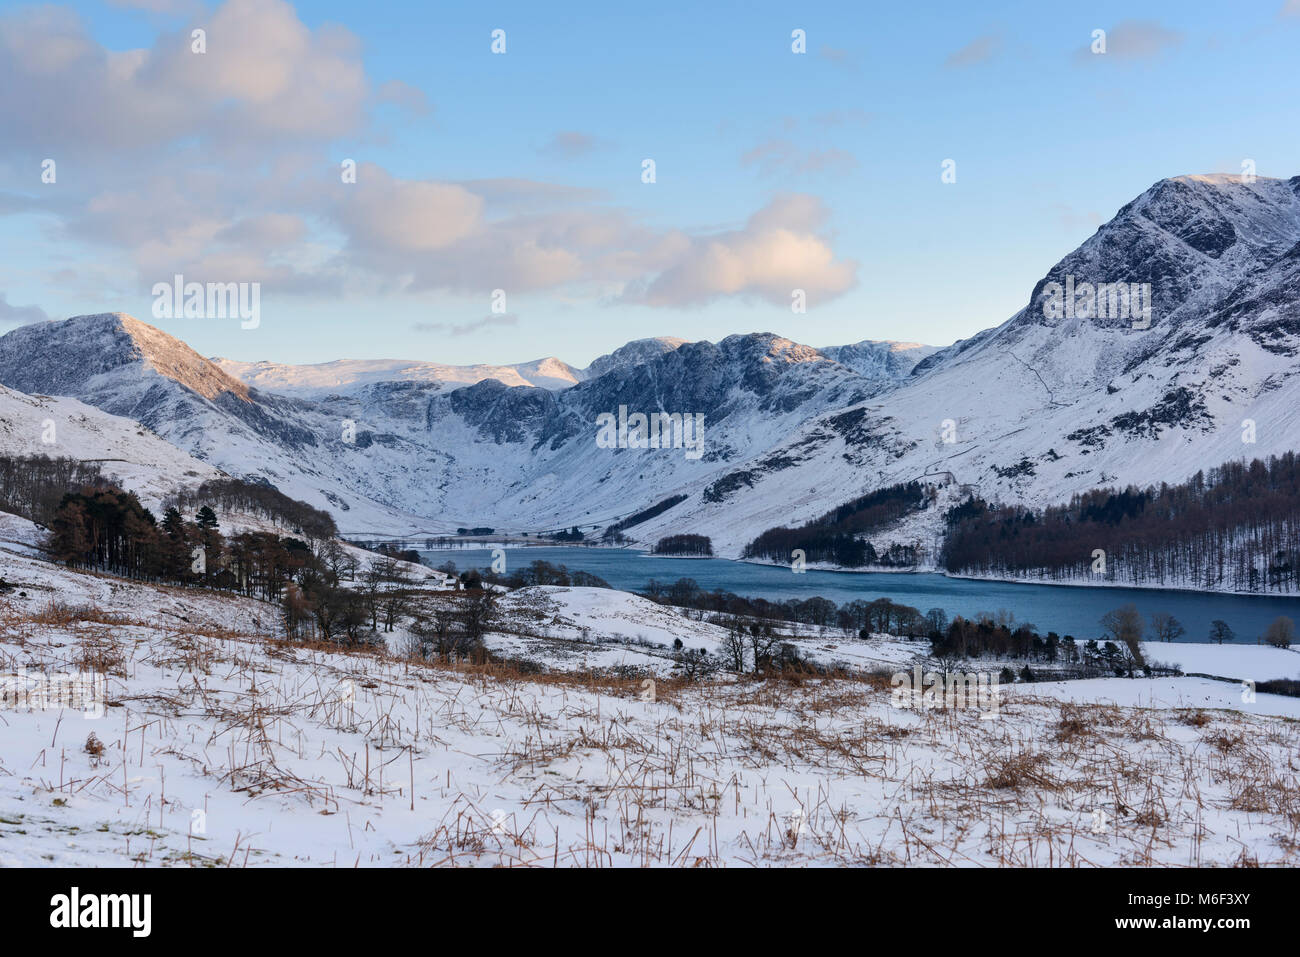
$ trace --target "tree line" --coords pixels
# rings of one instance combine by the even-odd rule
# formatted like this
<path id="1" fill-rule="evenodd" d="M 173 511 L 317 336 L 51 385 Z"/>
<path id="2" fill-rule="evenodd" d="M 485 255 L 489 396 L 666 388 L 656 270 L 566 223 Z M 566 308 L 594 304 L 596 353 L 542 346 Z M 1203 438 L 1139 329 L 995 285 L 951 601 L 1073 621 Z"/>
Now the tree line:
<path id="1" fill-rule="evenodd" d="M 647 508 L 633 514 L 608 526 L 604 531 L 602 539 L 608 542 L 621 542 L 625 540 L 624 531 L 659 515 L 687 499 L 686 494 L 676 494 Z"/>
<path id="2" fill-rule="evenodd" d="M 65 457 L 51 457 L 44 455 L 16 456 L 0 455 L 0 510 L 20 516 L 45 527 L 49 527 L 64 495 L 69 489 L 87 487 L 104 487 L 111 484 L 103 474 L 99 464 Z"/>
<path id="3" fill-rule="evenodd" d="M 184 513 L 205 505 L 230 512 L 242 512 L 267 518 L 294 530 L 301 536 L 310 541 L 335 538 L 339 534 L 332 514 L 290 497 L 268 483 L 226 477 L 204 481 L 196 489 L 179 489 L 164 503 L 164 507 L 173 507 Z"/>
<path id="4" fill-rule="evenodd" d="M 897 544 L 882 552 L 861 536 L 892 524 L 908 514 L 924 508 L 935 498 L 934 487 L 914 481 L 878 489 L 845 503 L 815 519 L 796 528 L 778 527 L 766 530 L 745 547 L 743 557 L 789 562 L 795 549 L 803 550 L 806 561 L 831 563 L 843 567 L 883 566 L 888 567 L 909 567 L 916 564 L 919 557 L 914 547 Z"/>
<path id="5" fill-rule="evenodd" d="M 652 554 L 661 555 L 710 557 L 714 554 L 709 536 L 693 534 L 676 534 L 660 538 L 652 550 Z"/>
<path id="6" fill-rule="evenodd" d="M 820 596 L 799 599 L 793 598 L 775 601 L 762 598 L 741 596 L 726 590 L 704 590 L 693 578 L 681 578 L 670 584 L 651 579 L 640 594 L 660 604 L 771 622 L 781 621 L 838 629 L 864 637 L 872 633 L 887 633 L 908 636 L 924 636 L 934 627 L 946 627 L 947 616 L 943 609 L 935 608 L 923 614 L 918 609 L 883 598 L 872 600 L 855 600 L 841 604 Z"/>
<path id="7" fill-rule="evenodd" d="M 1201 472 L 1182 484 L 1093 490 L 1074 496 L 1068 504 L 1040 509 L 999 505 L 972 497 L 947 513 L 948 534 L 940 556 L 943 566 L 952 573 L 1067 580 L 1099 576 L 1138 585 L 1172 585 L 1254 592 L 1292 592 L 1300 590 L 1300 459 L 1290 452 L 1264 460 L 1232 462 Z"/>

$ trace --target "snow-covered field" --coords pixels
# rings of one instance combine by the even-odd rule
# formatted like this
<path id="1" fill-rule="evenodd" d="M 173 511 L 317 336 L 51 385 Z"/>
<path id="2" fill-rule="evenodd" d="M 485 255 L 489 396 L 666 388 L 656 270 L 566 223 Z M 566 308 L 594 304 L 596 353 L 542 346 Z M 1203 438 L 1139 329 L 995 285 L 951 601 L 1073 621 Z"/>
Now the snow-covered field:
<path id="1" fill-rule="evenodd" d="M 0 671 L 34 677 L 94 666 L 108 670 L 101 718 L 72 710 L 0 709 L 0 865 L 556 865 L 747 866 L 777 864 L 1008 865 L 1295 864 L 1300 856 L 1300 793 L 1295 756 L 1300 746 L 1300 700 L 1261 694 L 1247 704 L 1238 685 L 1192 678 L 1088 681 L 1004 687 L 997 718 L 984 721 L 977 710 L 915 711 L 892 707 L 888 678 L 687 682 L 664 671 L 653 681 L 600 677 L 585 669 L 531 676 L 506 667 L 434 665 L 371 652 L 346 653 L 278 641 L 276 608 L 253 600 L 79 574 L 5 551 L 0 574 L 15 587 L 0 595 Z M 539 588 L 508 595 L 520 618 L 526 602 L 542 606 L 554 642 L 595 636 L 707 646 L 712 627 L 629 595 L 592 589 Z M 808 645 L 860 646 L 863 664 L 911 661 L 908 641 L 845 642 L 806 634 Z M 1281 661 L 1259 659 L 1254 672 L 1285 672 Z"/>
<path id="2" fill-rule="evenodd" d="M 575 670 L 632 668 L 665 676 L 674 670 L 674 642 L 681 641 L 683 648 L 718 655 L 727 629 L 707 620 L 709 615 L 661 605 L 636 595 L 607 588 L 535 586 L 505 594 L 502 603 L 503 618 L 510 623 L 510 630 L 490 636 L 486 643 L 496 653 L 533 661 L 560 670 Z M 782 640 L 795 646 L 803 659 L 825 666 L 840 665 L 866 670 L 910 665 L 929 650 L 927 644 L 882 634 L 863 640 L 834 630 L 781 622 L 776 626 Z"/>
<path id="3" fill-rule="evenodd" d="M 1172 664 L 1187 674 L 1204 674 L 1216 677 L 1259 682 L 1277 678 L 1300 679 L 1300 650 L 1275 648 L 1263 645 L 1221 645 L 1197 643 L 1165 643 L 1143 642 L 1143 649 L 1146 660 Z"/>

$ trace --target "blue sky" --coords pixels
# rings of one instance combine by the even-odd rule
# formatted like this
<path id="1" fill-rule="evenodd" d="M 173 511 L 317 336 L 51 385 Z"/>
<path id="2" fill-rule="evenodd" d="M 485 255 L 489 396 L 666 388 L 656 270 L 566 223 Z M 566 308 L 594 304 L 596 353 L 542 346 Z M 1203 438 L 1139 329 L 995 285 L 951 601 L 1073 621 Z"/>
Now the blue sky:
<path id="1" fill-rule="evenodd" d="M 0 77 L 8 90 L 0 121 L 0 331 L 32 318 L 121 309 L 156 324 L 209 355 L 297 362 L 389 356 L 459 363 L 523 361 L 552 353 L 578 366 L 632 338 L 659 335 L 715 339 L 736 332 L 771 331 L 817 346 L 874 338 L 945 344 L 1002 321 L 1025 303 L 1035 280 L 1137 194 L 1165 175 L 1238 171 L 1249 157 L 1265 177 L 1300 174 L 1300 133 L 1290 107 L 1299 91 L 1300 3 L 928 3 L 898 7 L 855 3 L 575 4 L 471 4 L 120 0 L 41 9 L 5 4 L 0 15 Z M 261 281 L 261 325 L 248 331 L 224 319 L 154 320 L 150 287 L 177 272 L 194 281 Z M 360 163 L 359 184 L 341 184 L 337 165 L 347 157 Z M 186 49 L 194 26 L 209 31 L 202 62 Z M 788 288 L 807 288 L 808 312 L 791 312 Z M 58 161 L 57 183 L 40 183 L 42 159 Z M 1107 30 L 1107 53 L 1089 53 L 1094 29 Z M 506 290 L 507 314 L 490 313 L 492 290 Z M 490 52 L 492 29 L 506 30 L 506 54 Z M 806 30 L 807 53 L 791 52 L 793 29 Z M 956 183 L 941 183 L 941 162 L 956 160 Z M 642 159 L 656 161 L 656 183 L 641 182 Z"/>

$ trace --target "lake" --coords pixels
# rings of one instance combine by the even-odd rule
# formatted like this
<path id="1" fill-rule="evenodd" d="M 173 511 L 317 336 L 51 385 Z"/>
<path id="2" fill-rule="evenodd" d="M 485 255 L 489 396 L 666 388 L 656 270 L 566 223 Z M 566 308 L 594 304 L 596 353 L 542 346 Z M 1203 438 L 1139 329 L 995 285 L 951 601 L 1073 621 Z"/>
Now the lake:
<path id="1" fill-rule="evenodd" d="M 1235 631 L 1238 643 L 1253 643 L 1270 621 L 1282 614 L 1300 620 L 1300 598 L 1224 595 L 1194 592 L 1114 587 L 1086 587 L 990 582 L 951 578 L 935 573 L 859 573 L 810 570 L 796 575 L 788 567 L 766 566 L 719 559 L 683 559 L 654 556 L 628 548 L 506 547 L 507 572 L 539 559 L 595 574 L 617 589 L 640 592 L 651 579 L 666 583 L 688 576 L 706 590 L 722 589 L 739 595 L 772 600 L 821 596 L 840 604 L 857 599 L 870 600 L 883 597 L 926 611 L 934 607 L 943 608 L 950 617 L 959 614 L 969 618 L 982 611 L 1010 610 L 1018 622 L 1032 622 L 1042 634 L 1051 631 L 1083 640 L 1100 636 L 1099 618 L 1107 611 L 1133 601 L 1147 622 L 1157 611 L 1174 615 L 1188 631 L 1183 641 L 1206 642 L 1211 620 L 1222 619 Z M 454 548 L 419 552 L 427 564 L 437 566 L 452 560 L 460 571 L 491 566 L 490 548 Z"/>

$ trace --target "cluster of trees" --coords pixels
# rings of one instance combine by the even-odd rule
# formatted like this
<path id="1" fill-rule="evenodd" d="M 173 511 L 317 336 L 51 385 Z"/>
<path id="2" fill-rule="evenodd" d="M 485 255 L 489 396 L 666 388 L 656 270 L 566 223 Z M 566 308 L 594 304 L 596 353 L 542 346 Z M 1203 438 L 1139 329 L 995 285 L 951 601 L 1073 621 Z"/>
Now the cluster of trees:
<path id="1" fill-rule="evenodd" d="M 408 564 L 388 555 L 381 555 L 364 567 L 334 539 L 307 553 L 304 565 L 285 587 L 281 598 L 282 616 L 287 637 L 298 640 L 321 640 L 349 646 L 365 645 L 378 641 L 380 631 L 391 632 L 402 617 L 416 612 L 425 595 Z"/>
<path id="2" fill-rule="evenodd" d="M 889 525 L 910 513 L 927 507 L 935 495 L 934 487 L 917 482 L 911 482 L 879 489 L 846 503 L 798 528 L 779 527 L 767 530 L 746 546 L 743 555 L 788 563 L 794 550 L 803 550 L 806 561 L 831 563 L 844 567 L 882 566 L 905 567 L 917 564 L 918 556 L 914 547 L 896 544 L 881 554 L 862 536 Z"/>
<path id="3" fill-rule="evenodd" d="M 573 526 L 570 530 L 548 533 L 542 537 L 552 540 L 563 542 L 579 542 L 585 539 L 584 535 L 577 526 Z"/>
<path id="4" fill-rule="evenodd" d="M 713 555 L 711 540 L 708 536 L 693 534 L 676 534 L 660 538 L 652 550 L 652 554 L 663 555 L 682 555 L 706 557 Z"/>
<path id="5" fill-rule="evenodd" d="M 985 613 L 970 619 L 956 615 L 946 628 L 931 635 L 932 652 L 939 660 L 989 657 L 1003 659 L 1021 659 L 1048 661 L 1078 661 L 1079 656 L 1073 636 L 1060 637 L 1056 632 L 1049 632 L 1046 637 L 1040 636 L 1031 624 L 1015 624 L 1014 618 L 1003 613 L 996 615 Z"/>
<path id="6" fill-rule="evenodd" d="M 135 495 L 111 484 L 95 469 L 70 460 L 38 457 L 0 459 L 4 504 L 46 523 L 51 530 L 46 544 L 52 558 L 68 564 L 138 579 L 228 590 L 279 604 L 287 637 L 297 640 L 321 640 L 343 645 L 376 643 L 381 632 L 392 632 L 402 618 L 413 617 L 414 650 L 427 657 L 460 658 L 485 655 L 482 638 L 496 618 L 495 592 L 480 588 L 477 572 L 463 577 L 468 589 L 431 596 L 407 561 L 419 561 L 416 552 L 380 544 L 372 561 L 364 562 L 331 534 L 332 518 L 265 486 L 230 479 L 206 483 L 197 491 L 176 494 L 159 522 Z M 302 538 L 254 530 L 223 536 L 214 506 L 257 514 L 302 530 Z M 598 577 L 536 561 L 511 583 L 609 586 Z M 195 509 L 187 520 L 180 505 Z M 199 497 L 205 488 L 212 498 Z"/>
<path id="7" fill-rule="evenodd" d="M 173 568 L 182 561 L 183 556 L 172 552 L 152 513 L 141 505 L 136 495 L 109 485 L 64 494 L 52 518 L 47 546 L 54 558 L 68 564 L 100 569 L 128 577 L 155 579 L 165 577 L 171 579 Z M 191 562 L 184 559 L 185 567 Z"/>
<path id="8" fill-rule="evenodd" d="M 134 493 L 109 485 L 64 493 L 52 519 L 46 546 L 52 558 L 68 565 L 105 571 L 130 578 L 219 588 L 274 601 L 280 598 L 289 582 L 305 583 L 311 575 L 341 577 L 354 571 L 356 563 L 333 539 L 309 543 L 299 538 L 249 530 L 227 538 L 222 535 L 214 508 L 203 504 L 188 521 L 175 506 L 168 507 L 160 524 Z"/>
<path id="9" fill-rule="evenodd" d="M 167 507 L 161 524 L 133 493 L 105 483 L 64 492 L 51 520 L 47 547 L 53 559 L 72 565 L 137 579 L 222 589 L 280 604 L 287 636 L 300 639 L 320 639 L 346 644 L 363 644 L 379 631 L 391 631 L 401 617 L 414 611 L 419 592 L 411 567 L 394 554 L 381 553 L 365 566 L 335 538 L 318 537 L 323 528 L 306 512 L 300 512 L 315 534 L 301 538 L 260 531 L 247 531 L 224 537 L 212 505 L 202 504 L 187 520 L 175 505 Z M 279 521 L 290 513 L 277 498 L 259 496 L 256 500 L 267 504 Z M 224 498 L 224 502 L 249 511 L 251 499 Z"/>
<path id="10" fill-rule="evenodd" d="M 615 543 L 624 541 L 625 537 L 622 533 L 630 528 L 643 523 L 665 512 L 676 505 L 686 500 L 687 496 L 683 494 L 677 494 L 612 524 L 605 529 L 602 537 L 605 541 Z"/>
<path id="11" fill-rule="evenodd" d="M 70 489 L 88 487 L 105 487 L 111 484 L 103 475 L 99 463 L 85 462 L 65 457 L 52 458 L 44 455 L 14 456 L 0 456 L 0 510 L 15 514 L 46 527 L 50 526 L 65 493 Z"/>
<path id="12" fill-rule="evenodd" d="M 191 512 L 202 506 L 214 507 L 229 512 L 240 512 L 260 516 L 290 528 L 300 537 L 312 542 L 335 538 L 338 533 L 334 519 L 329 513 L 292 498 L 268 483 L 248 481 L 237 478 L 221 478 L 206 481 L 195 489 L 180 489 L 163 504 L 180 512 Z"/>
<path id="13" fill-rule="evenodd" d="M 692 578 L 682 578 L 670 584 L 651 580 L 641 594 L 656 603 L 767 622 L 782 621 L 838 629 L 850 634 L 861 635 L 882 632 L 911 636 L 924 636 L 935 627 L 946 627 L 947 617 L 943 609 L 935 608 L 923 615 L 918 609 L 883 598 L 870 601 L 856 600 L 839 605 L 832 600 L 818 596 L 777 601 L 742 596 L 723 590 L 705 591 Z"/>
<path id="14" fill-rule="evenodd" d="M 419 552 L 415 549 L 405 548 L 398 544 L 392 543 L 379 543 L 373 547 L 366 549 L 394 559 L 415 564 L 420 564 Z"/>
<path id="15" fill-rule="evenodd" d="M 497 593 L 489 589 L 469 589 L 437 603 L 417 617 L 412 630 L 416 653 L 427 660 L 436 658 L 444 661 L 469 660 L 480 663 L 486 660 L 488 655 L 483 639 L 496 623 L 499 617 Z"/>
<path id="16" fill-rule="evenodd" d="M 721 666 L 736 673 L 750 672 L 755 675 L 805 669 L 806 663 L 801 658 L 795 645 L 784 641 L 774 632 L 770 621 L 748 621 L 738 616 L 726 620 L 726 633 L 720 644 L 718 655 Z M 678 660 L 689 678 L 691 673 L 689 660 L 684 663 Z M 696 654 L 697 662 L 702 656 Z"/>
<path id="17" fill-rule="evenodd" d="M 1061 580 L 1094 576 L 1096 549 L 1105 552 L 1106 577 L 1136 584 L 1180 584 L 1209 589 L 1294 592 L 1300 589 L 1300 459 L 1292 452 L 1263 461 L 1232 462 L 1196 475 L 1185 483 L 1140 489 L 1094 490 L 1074 497 L 1069 504 L 1038 510 L 992 504 L 973 498 L 948 512 L 949 531 L 940 560 L 950 572 L 1014 577 L 1026 575 Z"/>
<path id="18" fill-rule="evenodd" d="M 542 560 L 535 560 L 529 565 L 506 576 L 482 575 L 483 580 L 513 588 L 543 585 L 610 588 L 609 583 L 596 575 L 580 570 L 570 570 L 563 564 L 558 565 Z M 454 563 L 448 563 L 453 571 L 449 573 L 454 574 Z"/>
<path id="19" fill-rule="evenodd" d="M 1261 637 L 1264 643 L 1284 649 L 1289 648 L 1295 640 L 1295 625 L 1293 619 L 1286 616 L 1278 616 L 1266 629 Z"/>
<path id="20" fill-rule="evenodd" d="M 1010 613 L 982 614 L 972 620 L 957 615 L 944 631 L 931 633 L 932 654 L 948 671 L 959 666 L 961 661 L 972 658 L 1012 659 L 1047 663 L 1050 667 L 1037 675 L 1026 665 L 1019 674 L 1024 681 L 1046 676 L 1053 679 L 1091 677 L 1111 675 L 1132 677 L 1139 672 L 1150 674 L 1164 671 L 1161 667 L 1147 664 L 1139 642 L 1143 632 L 1142 619 L 1132 604 L 1107 613 L 1101 620 L 1103 637 L 1089 640 L 1080 645 L 1072 635 L 1061 636 L 1051 630 L 1043 637 L 1032 624 L 1015 622 Z M 1005 668 L 1001 680 L 1010 680 L 1015 674 Z"/>

